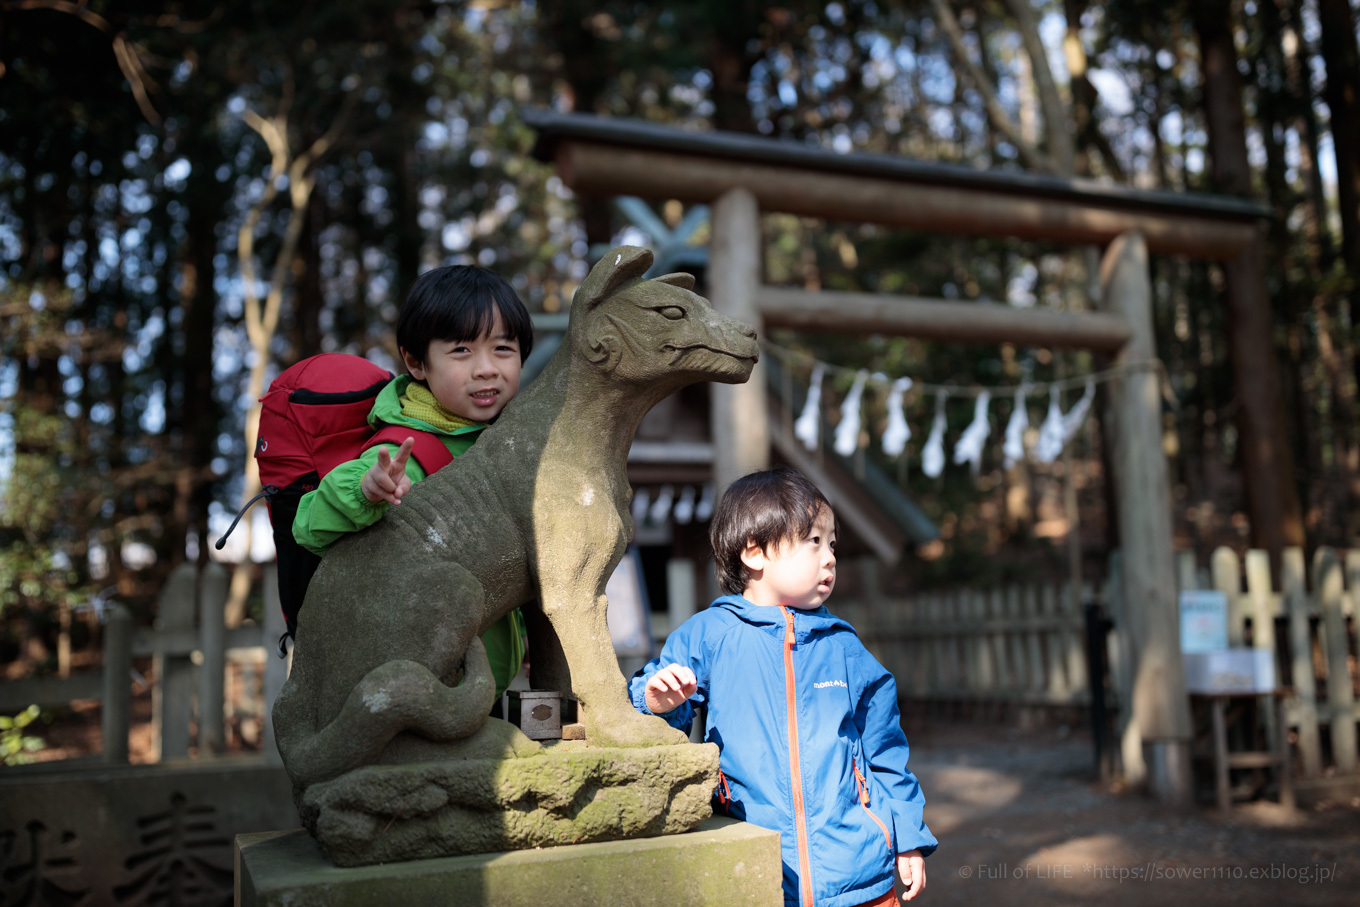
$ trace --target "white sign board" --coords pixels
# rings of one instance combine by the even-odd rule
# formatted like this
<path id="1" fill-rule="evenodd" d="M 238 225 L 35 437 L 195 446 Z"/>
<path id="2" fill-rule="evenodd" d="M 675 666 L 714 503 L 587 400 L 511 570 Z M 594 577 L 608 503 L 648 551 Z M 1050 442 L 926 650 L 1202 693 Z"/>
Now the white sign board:
<path id="1" fill-rule="evenodd" d="M 1221 591 L 1207 590 L 1185 590 L 1179 595 L 1181 648 L 1183 653 L 1201 653 L 1222 651 L 1228 649 L 1228 634 L 1227 595 Z"/>
<path id="2" fill-rule="evenodd" d="M 1275 689 L 1274 654 L 1268 649 L 1235 648 L 1212 652 L 1188 653 L 1183 654 L 1187 689 L 1189 693 L 1224 694 L 1269 693 Z"/>

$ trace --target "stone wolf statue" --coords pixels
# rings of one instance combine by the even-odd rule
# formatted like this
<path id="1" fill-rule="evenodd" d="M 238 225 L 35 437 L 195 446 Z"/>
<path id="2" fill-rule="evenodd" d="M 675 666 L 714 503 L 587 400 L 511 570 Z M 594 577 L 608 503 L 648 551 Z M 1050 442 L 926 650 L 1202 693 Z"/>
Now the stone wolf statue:
<path id="1" fill-rule="evenodd" d="M 638 424 L 648 409 L 684 385 L 706 380 L 738 384 L 748 379 L 759 355 L 754 330 L 715 311 L 693 288 L 694 278 L 686 273 L 640 279 L 653 262 L 650 250 L 625 246 L 612 250 L 593 268 L 574 296 L 566 339 L 545 368 L 457 462 L 422 481 L 372 528 L 337 542 L 320 565 L 300 613 L 293 667 L 273 712 L 279 750 L 298 797 L 312 785 L 369 765 L 434 761 L 466 755 L 468 738 L 490 736 L 512 750 L 534 745 L 504 722 L 488 719 L 495 685 L 478 635 L 510 610 L 537 600 L 544 623 L 559 642 L 563 673 L 580 703 L 590 745 L 635 747 L 685 742 L 685 737 L 657 718 L 640 715 L 629 703 L 606 624 L 605 585 L 623 555 L 632 531 L 626 457 Z M 536 685 L 543 686 L 537 650 L 533 661 Z"/>

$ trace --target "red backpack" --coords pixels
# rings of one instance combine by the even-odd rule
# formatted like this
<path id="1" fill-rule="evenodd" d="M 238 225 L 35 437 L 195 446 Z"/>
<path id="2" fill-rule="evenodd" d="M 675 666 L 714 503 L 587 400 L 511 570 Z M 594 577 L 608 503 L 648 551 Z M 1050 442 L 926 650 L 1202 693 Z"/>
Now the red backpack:
<path id="1" fill-rule="evenodd" d="M 298 362 L 278 375 L 260 401 L 262 405 L 255 453 L 263 491 L 244 506 L 229 529 L 216 544 L 219 550 L 247 508 L 262 496 L 267 501 L 277 554 L 280 601 L 287 629 L 279 641 L 281 655 L 286 655 L 286 640 L 295 634 L 297 617 L 311 578 L 321 558 L 297 544 L 291 528 L 302 496 L 317 487 L 321 478 L 341 463 L 358 458 L 363 451 L 381 442 L 399 445 L 407 436 L 415 439 L 412 455 L 428 475 L 437 471 L 454 459 L 445 444 L 434 434 L 401 426 L 384 426 L 375 432 L 366 421 L 377 396 L 392 379 L 391 373 L 360 356 L 330 353 L 313 356 Z"/>

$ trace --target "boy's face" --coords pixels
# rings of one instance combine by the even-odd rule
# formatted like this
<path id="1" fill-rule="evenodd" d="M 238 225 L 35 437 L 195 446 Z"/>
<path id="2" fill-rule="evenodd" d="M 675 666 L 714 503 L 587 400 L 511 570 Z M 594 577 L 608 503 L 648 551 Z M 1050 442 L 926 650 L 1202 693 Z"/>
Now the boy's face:
<path id="1" fill-rule="evenodd" d="M 476 422 L 488 422 L 498 414 L 518 391 L 522 366 L 518 341 L 508 337 L 501 315 L 496 311 L 491 331 L 474 340 L 450 341 L 431 341 L 422 362 L 403 349 L 402 353 L 406 366 L 414 378 L 425 381 L 436 399 L 454 414 Z"/>
<path id="2" fill-rule="evenodd" d="M 806 538 L 785 540 L 766 552 L 754 544 L 748 545 L 741 555 L 742 562 L 753 572 L 743 596 L 756 605 L 781 605 L 804 610 L 814 609 L 825 603 L 834 588 L 836 573 L 834 515 L 824 506 L 818 514 Z"/>

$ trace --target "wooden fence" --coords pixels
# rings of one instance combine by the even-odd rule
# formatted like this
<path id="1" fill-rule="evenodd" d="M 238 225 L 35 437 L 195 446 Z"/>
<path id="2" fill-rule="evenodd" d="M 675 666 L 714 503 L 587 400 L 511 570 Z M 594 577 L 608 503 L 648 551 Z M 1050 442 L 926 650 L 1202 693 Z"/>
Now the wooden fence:
<path id="1" fill-rule="evenodd" d="M 1069 584 L 1027 584 L 987 590 L 965 589 L 896 599 L 881 596 L 870 578 L 860 602 L 840 602 L 837 607 L 896 678 L 903 699 L 951 706 L 966 713 L 989 714 L 1016 708 L 1023 715 L 1058 707 L 1083 708 L 1091 704 L 1083 602 L 1099 602 L 1113 626 L 1105 642 L 1111 683 L 1106 699 L 1112 708 L 1130 700 L 1128 639 L 1123 627 L 1117 552 L 1103 587 L 1086 586 L 1078 597 Z M 287 662 L 277 657 L 276 642 L 283 629 L 272 564 L 264 567 L 265 625 L 225 630 L 222 619 L 228 580 L 227 570 L 213 564 L 200 576 L 192 565 L 183 565 L 172 573 L 162 593 L 157 627 L 134 630 L 125 610 L 111 608 L 105 630 L 104 673 L 0 683 L 0 714 L 12 714 L 33 703 L 48 706 L 79 699 L 103 699 L 104 761 L 127 761 L 132 659 L 153 657 L 155 738 L 160 759 L 187 757 L 194 724 L 200 756 L 223 750 L 225 718 L 231 709 L 245 710 L 262 722 L 262 751 L 276 757 L 268 711 L 287 675 Z M 1309 571 L 1300 549 L 1286 549 L 1274 583 L 1266 552 L 1252 551 L 1242 558 L 1228 548 L 1215 551 L 1206 570 L 1185 552 L 1177 560 L 1180 588 L 1214 588 L 1227 594 L 1230 644 L 1271 650 L 1280 685 L 1291 690 L 1285 710 L 1302 781 L 1357 776 L 1357 724 L 1360 720 L 1360 550 L 1318 550 Z M 226 665 L 232 660 L 259 679 L 263 695 L 228 700 L 225 689 Z"/>
<path id="2" fill-rule="evenodd" d="M 986 712 L 1015 707 L 1084 707 L 1091 701 L 1085 647 L 1085 620 L 1081 604 L 1067 584 L 1021 584 L 988 590 L 966 589 L 930 593 L 904 599 L 881 599 L 870 605 L 836 607 L 855 627 L 867 645 L 895 676 L 901 698 L 929 703 L 951 703 L 965 710 Z M 1085 602 L 1093 593 L 1088 590 L 1082 597 Z"/>
<path id="3" fill-rule="evenodd" d="M 212 562 L 202 571 L 187 563 L 173 570 L 160 594 L 156 626 L 134 629 L 128 611 L 117 605 L 107 609 L 104 630 L 104 664 L 102 673 L 76 675 L 65 678 L 38 678 L 0 683 L 0 714 L 13 714 L 34 703 L 48 708 L 77 700 L 101 699 L 103 748 L 96 761 L 119 764 L 128 761 L 134 657 L 152 657 L 153 747 L 158 761 L 189 757 L 193 728 L 200 758 L 224 752 L 226 717 L 240 711 L 261 724 L 261 749 L 268 758 L 277 759 L 269 711 L 287 675 L 288 662 L 277 655 L 277 640 L 284 630 L 273 563 L 263 566 L 264 625 L 225 629 L 224 610 L 230 577 L 227 569 Z M 245 678 L 244 695 L 227 697 L 228 663 L 236 664 Z M 257 679 L 263 693 L 254 694 Z"/>
<path id="4" fill-rule="evenodd" d="M 1105 642 L 1111 683 L 1105 699 L 1112 708 L 1129 701 L 1132 684 L 1128 635 L 1123 628 L 1119 557 L 1116 551 L 1103 586 L 1085 585 L 1078 601 L 1069 584 L 1030 584 L 986 590 L 966 589 L 895 599 L 869 594 L 870 603 L 838 606 L 878 658 L 895 674 L 903 700 L 955 704 L 963 711 L 987 714 L 998 709 L 1086 706 L 1091 702 L 1082 603 L 1097 602 L 1112 625 Z M 1228 548 L 1215 550 L 1207 569 L 1197 566 L 1192 553 L 1182 552 L 1176 561 L 1180 589 L 1218 589 L 1228 596 L 1230 646 L 1251 646 L 1273 651 L 1278 685 L 1291 691 L 1285 709 L 1300 777 L 1305 783 L 1333 776 L 1357 776 L 1357 724 L 1360 720 L 1360 611 L 1360 550 L 1319 549 L 1309 571 L 1300 549 L 1286 549 L 1274 583 L 1266 552 L 1250 550 L 1244 559 Z"/>

